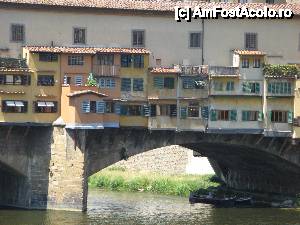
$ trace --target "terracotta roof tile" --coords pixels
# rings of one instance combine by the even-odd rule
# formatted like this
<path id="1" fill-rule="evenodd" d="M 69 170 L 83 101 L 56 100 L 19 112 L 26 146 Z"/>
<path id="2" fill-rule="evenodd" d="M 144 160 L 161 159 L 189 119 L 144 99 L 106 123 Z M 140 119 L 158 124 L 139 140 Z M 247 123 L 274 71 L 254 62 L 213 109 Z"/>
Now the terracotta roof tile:
<path id="1" fill-rule="evenodd" d="M 255 50 L 236 50 L 238 49 L 234 50 L 234 53 L 241 55 L 260 55 L 262 56 L 267 54 L 261 51 Z"/>
<path id="2" fill-rule="evenodd" d="M 150 54 L 150 51 L 144 48 L 115 48 L 95 47 L 77 47 L 57 46 L 54 47 L 50 46 L 25 46 L 26 47 L 23 47 L 31 52 L 44 52 L 59 53 L 80 54 L 86 54 L 107 53 L 119 53 L 138 54 Z"/>
<path id="3" fill-rule="evenodd" d="M 76 91 L 72 93 L 67 94 L 68 97 L 75 97 L 80 95 L 89 94 L 94 94 L 99 96 L 100 97 L 107 97 L 107 95 L 94 91 L 90 90 L 83 90 L 81 91 Z"/>
<path id="4" fill-rule="evenodd" d="M 181 70 L 178 68 L 169 68 L 158 67 L 154 68 L 151 68 L 153 69 L 149 72 L 154 73 L 158 73 L 160 74 L 164 73 L 168 74 L 177 73 L 181 73 Z"/>
<path id="5" fill-rule="evenodd" d="M 8 68 L 0 67 L 0 72 L 24 72 L 29 73 L 33 71 L 27 68 Z"/>
<path id="6" fill-rule="evenodd" d="M 225 9 L 232 9 L 244 6 L 255 9 L 262 8 L 265 6 L 276 10 L 283 9 L 287 8 L 293 10 L 294 14 L 300 15 L 300 4 L 277 4 L 255 3 L 243 3 L 245 4 L 237 3 L 209 3 L 201 1 L 175 1 L 153 0 L 88 0 L 90 1 L 84 0 L 24 0 L 0 0 L 0 4 L 17 4 L 21 6 L 23 4 L 37 6 L 45 6 L 49 7 L 52 6 L 84 8 L 111 9 L 123 10 L 158 11 L 168 11 L 173 12 L 176 5 L 181 7 L 188 6 L 198 6 L 204 8 L 221 7 Z"/>

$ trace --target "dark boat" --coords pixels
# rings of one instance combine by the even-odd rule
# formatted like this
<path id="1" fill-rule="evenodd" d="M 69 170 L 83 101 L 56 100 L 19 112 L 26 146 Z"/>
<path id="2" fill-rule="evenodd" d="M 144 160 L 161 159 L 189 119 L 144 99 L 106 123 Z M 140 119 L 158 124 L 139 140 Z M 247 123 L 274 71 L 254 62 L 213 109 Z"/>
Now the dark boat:
<path id="1" fill-rule="evenodd" d="M 211 195 L 197 195 L 193 193 L 191 193 L 189 197 L 189 201 L 191 204 L 200 203 L 205 204 L 209 204 L 213 205 L 217 207 L 242 207 L 251 206 L 252 204 L 252 198 L 244 198 L 230 197 L 218 198 Z"/>

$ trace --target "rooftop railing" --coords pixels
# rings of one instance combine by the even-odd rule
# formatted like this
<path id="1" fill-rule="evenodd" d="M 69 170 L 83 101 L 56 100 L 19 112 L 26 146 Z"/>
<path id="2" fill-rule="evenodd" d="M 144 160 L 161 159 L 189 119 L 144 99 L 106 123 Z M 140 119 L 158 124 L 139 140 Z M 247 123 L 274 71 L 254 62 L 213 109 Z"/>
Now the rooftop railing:
<path id="1" fill-rule="evenodd" d="M 28 68 L 27 64 L 25 59 L 8 58 L 0 58 L 0 67 L 5 68 Z"/>
<path id="2" fill-rule="evenodd" d="M 209 70 L 210 75 L 239 75 L 239 68 L 237 67 L 233 67 L 217 66 L 211 66 L 210 65 Z"/>

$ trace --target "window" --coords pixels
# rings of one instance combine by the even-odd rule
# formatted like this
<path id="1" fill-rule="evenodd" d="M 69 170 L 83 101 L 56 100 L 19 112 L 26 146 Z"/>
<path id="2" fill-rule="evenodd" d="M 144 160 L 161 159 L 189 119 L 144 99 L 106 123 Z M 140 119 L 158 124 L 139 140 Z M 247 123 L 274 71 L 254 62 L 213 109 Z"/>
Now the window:
<path id="1" fill-rule="evenodd" d="M 103 101 L 94 101 L 84 100 L 82 103 L 82 112 L 85 113 L 104 113 L 105 111 L 105 102 Z"/>
<path id="2" fill-rule="evenodd" d="M 168 89 L 174 89 L 175 83 L 175 79 L 172 77 L 154 77 L 153 79 L 153 83 L 154 87 L 158 88 L 159 89 L 167 88 Z"/>
<path id="3" fill-rule="evenodd" d="M 228 81 L 226 85 L 226 91 L 234 91 L 234 81 Z"/>
<path id="4" fill-rule="evenodd" d="M 199 111 L 199 103 L 189 103 L 188 110 L 188 117 L 193 117 L 198 118 L 200 116 Z"/>
<path id="5" fill-rule="evenodd" d="M 174 89 L 174 83 L 175 79 L 171 77 L 168 77 L 164 78 L 164 88 L 170 89 Z"/>
<path id="6" fill-rule="evenodd" d="M 142 55 L 135 55 L 133 56 L 134 68 L 144 68 L 144 56 Z"/>
<path id="7" fill-rule="evenodd" d="M 27 101 L 23 101 L 9 100 L 6 100 L 2 101 L 2 112 L 11 113 L 26 113 L 27 111 L 28 105 Z"/>
<path id="8" fill-rule="evenodd" d="M 50 101 L 44 102 L 46 101 L 38 101 L 34 102 L 34 108 L 36 113 L 56 113 L 57 111 L 57 102 Z"/>
<path id="9" fill-rule="evenodd" d="M 121 81 L 121 91 L 131 91 L 131 78 L 122 78 Z"/>
<path id="10" fill-rule="evenodd" d="M 120 113 L 121 115 L 132 116 L 141 116 L 142 114 L 142 106 L 140 105 L 121 105 Z"/>
<path id="11" fill-rule="evenodd" d="M 223 91 L 223 82 L 219 81 L 214 81 L 213 83 L 213 87 L 215 91 Z"/>
<path id="12" fill-rule="evenodd" d="M 21 24 L 12 24 L 11 27 L 11 41 L 14 42 L 25 42 L 25 26 Z"/>
<path id="13" fill-rule="evenodd" d="M 76 75 L 75 78 L 75 85 L 77 86 L 81 86 L 83 83 L 83 77 L 80 75 Z"/>
<path id="14" fill-rule="evenodd" d="M 177 108 L 176 104 L 165 104 L 161 105 L 152 105 L 150 106 L 151 110 L 151 116 L 163 116 L 176 117 L 177 115 Z"/>
<path id="15" fill-rule="evenodd" d="M 259 94 L 260 92 L 260 83 L 256 82 L 243 82 L 242 87 L 243 92 L 246 93 L 252 93 Z"/>
<path id="16" fill-rule="evenodd" d="M 274 4 L 276 2 L 273 0 L 266 0 L 266 3 L 269 4 Z"/>
<path id="17" fill-rule="evenodd" d="M 161 62 L 162 63 L 160 58 L 157 58 L 156 61 L 156 66 L 161 66 Z"/>
<path id="18" fill-rule="evenodd" d="M 0 75 L 0 84 L 9 85 L 30 85 L 31 83 L 31 76 L 29 75 Z"/>
<path id="19" fill-rule="evenodd" d="M 248 0 L 239 0 L 239 3 L 248 3 Z"/>
<path id="20" fill-rule="evenodd" d="M 131 64 L 132 58 L 130 54 L 122 54 L 121 57 L 121 67 L 131 67 Z"/>
<path id="21" fill-rule="evenodd" d="M 213 121 L 221 120 L 222 121 L 236 121 L 237 119 L 237 111 L 235 110 L 211 110 L 210 115 L 210 120 Z"/>
<path id="22" fill-rule="evenodd" d="M 253 68 L 260 68 L 261 66 L 261 62 L 259 58 L 254 58 L 253 63 Z"/>
<path id="23" fill-rule="evenodd" d="M 39 53 L 39 61 L 50 62 L 58 61 L 58 54 L 52 53 Z"/>
<path id="24" fill-rule="evenodd" d="M 143 80 L 144 82 L 143 78 L 136 78 L 134 79 L 133 80 L 133 91 L 143 91 L 144 89 L 143 84 Z"/>
<path id="25" fill-rule="evenodd" d="M 288 121 L 288 112 L 286 111 L 271 111 L 271 122 L 280 123 L 287 123 Z"/>
<path id="26" fill-rule="evenodd" d="M 64 85 L 70 85 L 71 83 L 71 77 L 70 77 L 66 75 L 64 77 L 64 82 L 63 80 Z"/>
<path id="27" fill-rule="evenodd" d="M 242 58 L 242 68 L 249 68 L 249 59 L 247 58 Z"/>
<path id="28" fill-rule="evenodd" d="M 99 81 L 99 87 L 102 88 L 115 88 L 116 82 L 115 84 L 115 79 L 113 78 L 100 78 Z"/>
<path id="29" fill-rule="evenodd" d="M 86 44 L 86 28 L 73 28 L 73 40 L 74 44 Z"/>
<path id="30" fill-rule="evenodd" d="M 113 102 L 106 102 L 106 106 L 105 107 L 106 111 L 104 112 L 109 113 L 114 113 L 115 112 L 114 108 L 115 110 L 115 103 Z"/>
<path id="31" fill-rule="evenodd" d="M 84 56 L 82 55 L 71 55 L 73 56 L 68 56 L 68 65 L 84 65 Z"/>
<path id="32" fill-rule="evenodd" d="M 250 50 L 257 50 L 257 33 L 245 33 L 245 49 Z"/>
<path id="33" fill-rule="evenodd" d="M 205 86 L 204 82 L 200 80 L 198 79 L 200 78 L 188 77 L 183 77 L 182 80 L 182 88 L 185 89 L 203 89 Z"/>
<path id="34" fill-rule="evenodd" d="M 193 32 L 191 33 L 190 34 L 190 40 L 189 47 L 194 48 L 201 48 L 202 42 L 202 36 L 201 32 Z"/>
<path id="35" fill-rule="evenodd" d="M 114 55 L 112 54 L 100 54 L 97 56 L 98 62 L 101 65 L 113 65 L 114 63 Z"/>
<path id="36" fill-rule="evenodd" d="M 133 30 L 132 33 L 132 46 L 135 47 L 145 47 L 145 31 L 143 30 Z"/>
<path id="37" fill-rule="evenodd" d="M 242 111 L 242 121 L 258 121 L 259 116 L 259 112 L 257 111 Z"/>
<path id="38" fill-rule="evenodd" d="M 54 86 L 54 76 L 52 75 L 38 75 L 37 85 L 40 86 Z"/>
<path id="39" fill-rule="evenodd" d="M 291 94 L 291 83 L 289 82 L 271 82 L 269 83 L 268 84 L 268 93 L 273 94 Z"/>

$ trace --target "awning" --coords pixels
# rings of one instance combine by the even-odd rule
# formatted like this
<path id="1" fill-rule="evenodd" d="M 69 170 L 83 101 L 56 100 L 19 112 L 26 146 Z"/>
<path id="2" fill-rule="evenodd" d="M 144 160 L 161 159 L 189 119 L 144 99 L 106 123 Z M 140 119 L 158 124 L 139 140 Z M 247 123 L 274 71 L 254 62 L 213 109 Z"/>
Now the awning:
<path id="1" fill-rule="evenodd" d="M 55 106 L 53 102 L 48 102 L 38 101 L 37 103 L 38 107 L 54 107 Z"/>
<path id="2" fill-rule="evenodd" d="M 15 106 L 22 107 L 24 106 L 24 103 L 21 101 L 15 101 Z"/>
<path id="3" fill-rule="evenodd" d="M 6 106 L 16 106 L 14 101 L 7 101 L 5 102 Z"/>
<path id="4" fill-rule="evenodd" d="M 37 102 L 38 107 L 46 107 L 46 102 Z"/>
<path id="5" fill-rule="evenodd" d="M 48 108 L 49 107 L 54 107 L 55 106 L 53 102 L 45 102 Z"/>

